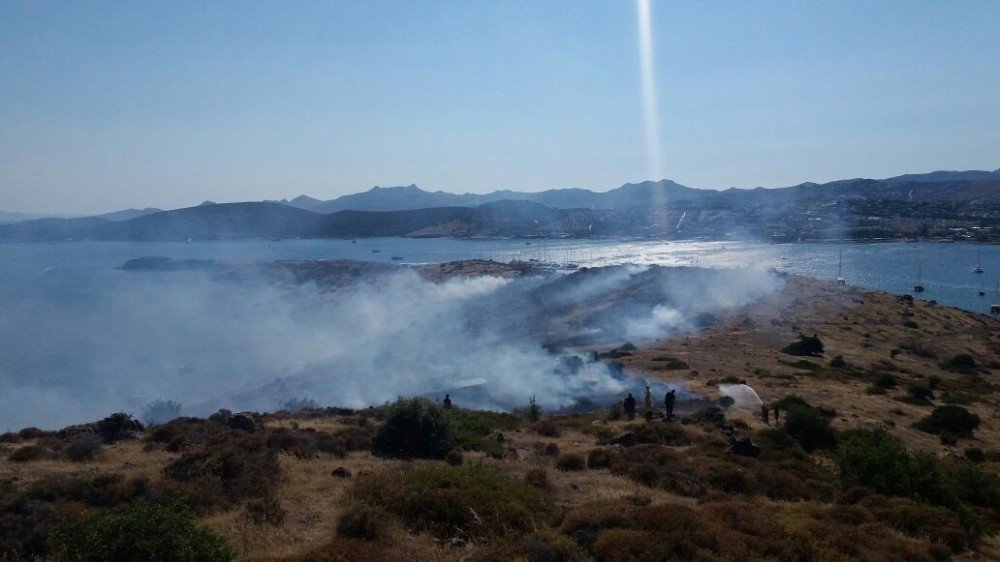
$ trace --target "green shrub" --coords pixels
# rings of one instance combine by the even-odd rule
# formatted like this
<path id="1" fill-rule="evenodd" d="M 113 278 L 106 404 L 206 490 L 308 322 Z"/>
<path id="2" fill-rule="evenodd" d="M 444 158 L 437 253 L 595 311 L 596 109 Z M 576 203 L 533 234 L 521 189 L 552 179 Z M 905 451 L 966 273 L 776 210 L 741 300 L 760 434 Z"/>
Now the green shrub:
<path id="1" fill-rule="evenodd" d="M 794 438 L 805 450 L 810 452 L 817 449 L 829 449 L 836 445 L 836 433 L 830 424 L 830 415 L 819 408 L 809 405 L 803 401 L 799 402 L 792 400 L 785 402 L 786 406 L 782 409 L 786 411 L 784 415 L 785 421 L 781 429 Z"/>
<path id="2" fill-rule="evenodd" d="M 941 368 L 951 371 L 966 374 L 976 374 L 978 367 L 977 363 L 971 355 L 967 354 L 958 354 L 940 364 Z"/>
<path id="3" fill-rule="evenodd" d="M 443 408 L 429 401 L 420 398 L 408 399 L 401 398 L 389 407 L 386 420 L 376 433 L 372 441 L 372 451 L 376 456 L 400 458 L 431 458 L 440 459 L 450 450 L 454 448 L 455 434 L 448 416 Z"/>
<path id="4" fill-rule="evenodd" d="M 961 406 L 951 405 L 935 407 L 929 416 L 925 417 L 913 424 L 914 428 L 928 433 L 945 434 L 950 434 L 956 437 L 971 438 L 975 429 L 980 425 L 981 421 L 979 417 Z"/>
<path id="5" fill-rule="evenodd" d="M 235 553 L 225 539 L 198 522 L 190 511 L 180 505 L 162 506 L 152 504 L 140 503 L 123 512 L 97 512 L 89 514 L 77 523 L 58 533 L 55 539 L 55 559 L 78 562 L 87 561 L 126 560 L 196 562 L 228 561 L 235 558 Z"/>
<path id="6" fill-rule="evenodd" d="M 502 535 L 511 531 L 527 531 L 534 528 L 539 517 L 547 516 L 552 509 L 547 492 L 517 480 L 512 480 L 495 468 L 470 463 L 456 468 L 439 463 L 407 467 L 358 477 L 353 483 L 348 494 L 349 498 L 369 506 L 379 506 L 403 520 L 410 528 L 420 532 L 428 532 L 439 538 L 451 538 L 457 533 L 467 536 L 481 538 Z"/>
<path id="7" fill-rule="evenodd" d="M 456 450 L 480 451 L 494 455 L 503 453 L 503 443 L 498 432 L 514 430 L 520 426 L 522 422 L 518 416 L 506 413 L 451 408 L 445 411 L 446 417 L 453 431 L 454 437 L 454 446 Z"/>
<path id="8" fill-rule="evenodd" d="M 841 481 L 845 488 L 853 486 L 867 486 L 883 494 L 908 497 L 941 505 L 954 505 L 954 496 L 947 488 L 944 476 L 935 458 L 927 453 L 910 453 L 900 440 L 883 429 L 867 430 L 858 430 L 843 431 L 833 457 L 838 466 Z"/>

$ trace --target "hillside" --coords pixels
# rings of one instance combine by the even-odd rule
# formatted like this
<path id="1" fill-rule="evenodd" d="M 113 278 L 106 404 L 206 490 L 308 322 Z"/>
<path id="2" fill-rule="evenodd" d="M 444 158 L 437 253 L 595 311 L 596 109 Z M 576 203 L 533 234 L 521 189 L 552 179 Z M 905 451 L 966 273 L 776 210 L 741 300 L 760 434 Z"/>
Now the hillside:
<path id="1" fill-rule="evenodd" d="M 27 429 L 0 437 L 0 559 L 125 548 L 141 537 L 143 548 L 181 539 L 204 560 L 283 560 L 704 560 L 763 559 L 928 561 L 946 559 L 996 559 L 1000 554 L 1000 423 L 996 393 L 1000 371 L 1000 321 L 928 303 L 789 276 L 780 292 L 725 316 L 693 335 L 600 351 L 605 361 L 622 363 L 629 373 L 684 383 L 715 401 L 722 385 L 744 379 L 765 401 L 782 407 L 780 420 L 765 425 L 755 411 L 735 404 L 724 410 L 680 401 L 672 419 L 666 418 L 658 395 L 649 421 L 625 419 L 619 405 L 566 416 L 525 410 L 511 414 L 439 407 L 423 401 L 353 410 L 298 400 L 271 414 L 218 412 L 207 419 L 180 417 L 168 403 L 148 411 L 155 424 L 142 428 L 124 414 L 54 432 Z M 913 426 L 946 406 L 975 413 L 981 423 L 966 434 L 931 433 Z M 781 350 L 801 334 L 815 334 L 825 346 L 822 354 L 795 357 Z M 428 272 L 439 279 L 463 272 L 462 264 L 443 264 Z M 116 526 L 132 520 L 144 524 L 137 533 L 115 533 Z M 422 425 L 413 422 L 413 407 L 424 413 Z M 918 399 L 913 387 L 929 387 Z"/>

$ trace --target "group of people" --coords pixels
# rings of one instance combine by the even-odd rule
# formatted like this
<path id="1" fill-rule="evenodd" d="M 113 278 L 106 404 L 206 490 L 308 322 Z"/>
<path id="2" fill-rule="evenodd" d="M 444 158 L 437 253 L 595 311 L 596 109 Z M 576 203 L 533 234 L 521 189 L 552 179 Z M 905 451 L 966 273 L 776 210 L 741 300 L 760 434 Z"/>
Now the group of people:
<path id="1" fill-rule="evenodd" d="M 636 415 L 637 402 L 632 393 L 629 393 L 623 402 L 625 416 L 630 420 L 634 419 Z M 675 390 L 671 389 L 665 394 L 664 401 L 664 406 L 667 418 L 672 418 L 676 399 L 676 395 Z M 653 408 L 653 399 L 650 387 L 647 385 L 644 392 L 644 401 L 645 411 L 651 415 Z"/>

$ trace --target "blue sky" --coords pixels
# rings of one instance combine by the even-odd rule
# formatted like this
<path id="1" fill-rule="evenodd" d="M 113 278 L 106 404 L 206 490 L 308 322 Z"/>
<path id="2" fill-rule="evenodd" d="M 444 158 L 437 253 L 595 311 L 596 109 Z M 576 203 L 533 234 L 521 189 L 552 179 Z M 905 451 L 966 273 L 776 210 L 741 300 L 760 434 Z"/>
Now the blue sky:
<path id="1" fill-rule="evenodd" d="M 648 177 L 641 102 L 635 3 L 625 0 L 489 2 L 485 1 L 231 2 L 4 2 L 0 3 L 0 210 L 79 213 L 149 205 L 171 208 L 212 200 L 231 201 L 311 195 L 322 199 L 371 187 L 408 184 L 454 192 L 581 187 L 603 190 Z M 686 185 L 709 188 L 775 186 L 852 177 L 879 177 L 938 169 L 996 169 L 1000 164 L 1000 10 L 998 1 L 672 2 L 653 0 L 653 34 L 664 175 Z"/>

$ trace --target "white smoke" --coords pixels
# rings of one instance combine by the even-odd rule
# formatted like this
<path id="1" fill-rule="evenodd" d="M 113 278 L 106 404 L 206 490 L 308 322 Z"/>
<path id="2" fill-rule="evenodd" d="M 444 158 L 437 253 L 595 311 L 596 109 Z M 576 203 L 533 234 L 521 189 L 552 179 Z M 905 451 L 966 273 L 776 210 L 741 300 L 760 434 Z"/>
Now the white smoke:
<path id="1" fill-rule="evenodd" d="M 668 302 L 629 301 L 622 318 L 594 313 L 580 321 L 574 307 L 583 309 L 621 290 L 650 270 L 642 268 L 620 268 L 567 277 L 547 276 L 509 280 L 485 277 L 430 283 L 409 269 L 331 293 L 314 285 L 279 285 L 272 282 L 219 280 L 194 272 L 115 272 L 96 282 L 73 275 L 53 282 L 57 285 L 22 294 L 0 320 L 0 430 L 34 425 L 53 428 L 101 417 L 120 408 L 137 413 L 154 399 L 178 400 L 189 414 L 204 415 L 217 408 L 271 410 L 291 399 L 311 399 L 320 404 L 362 407 L 404 396 L 425 395 L 440 398 L 447 391 L 462 405 L 498 409 L 524 407 L 533 396 L 544 409 L 568 407 L 581 397 L 615 395 L 627 385 L 602 363 L 593 363 L 584 351 L 550 352 L 547 343 L 594 335 L 611 340 L 656 338 L 692 327 L 693 314 L 738 305 L 779 286 L 776 276 L 755 270 L 710 273 L 658 288 Z"/>

